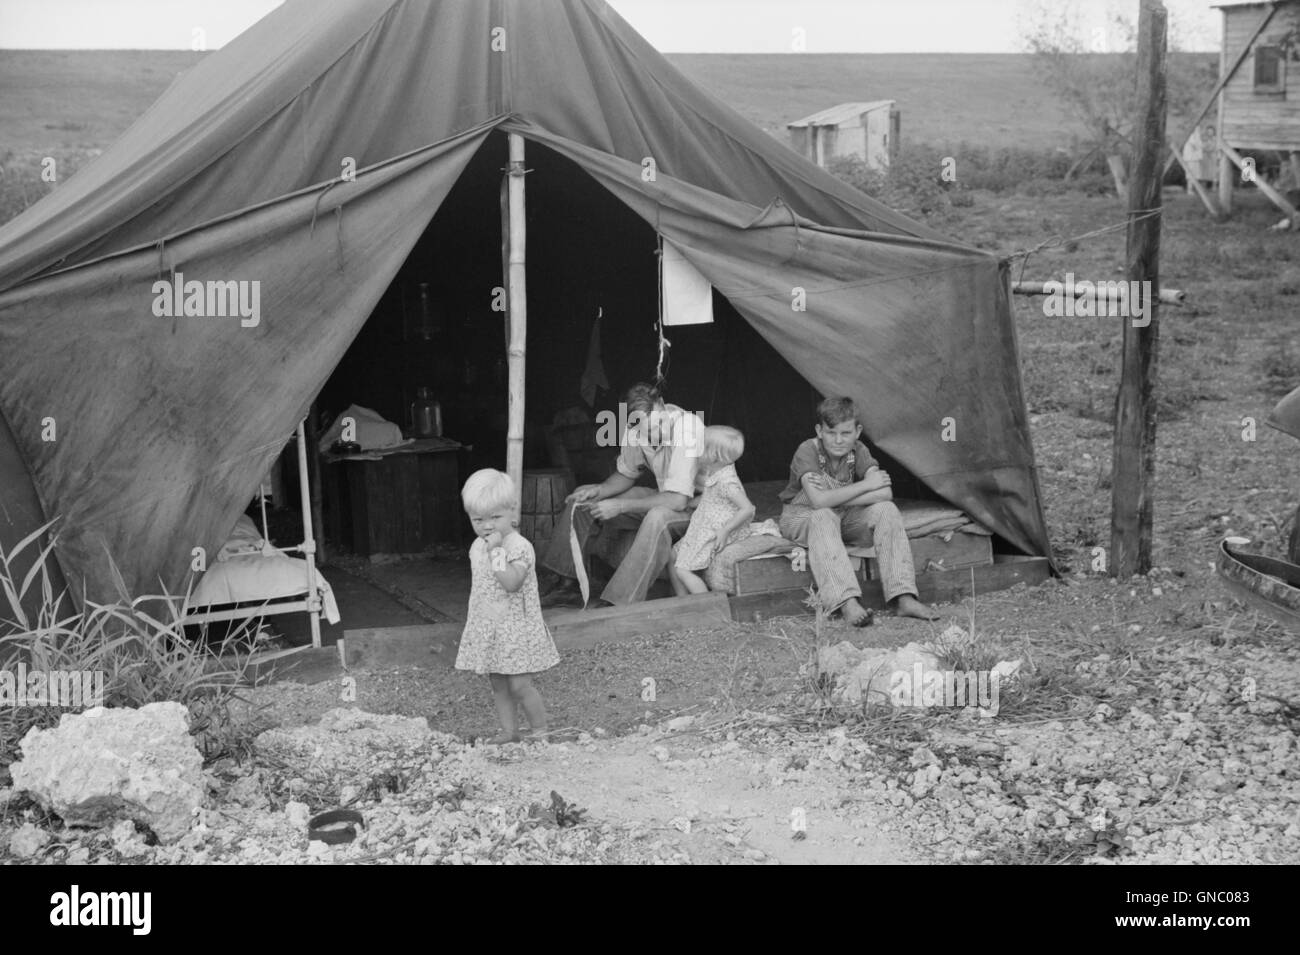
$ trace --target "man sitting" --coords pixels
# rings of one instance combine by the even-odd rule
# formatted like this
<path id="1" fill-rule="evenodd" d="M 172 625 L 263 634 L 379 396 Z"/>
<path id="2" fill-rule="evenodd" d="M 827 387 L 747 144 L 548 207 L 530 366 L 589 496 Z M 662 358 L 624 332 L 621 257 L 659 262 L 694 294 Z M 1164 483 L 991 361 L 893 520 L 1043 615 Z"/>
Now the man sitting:
<path id="1" fill-rule="evenodd" d="M 885 597 L 898 615 L 932 620 L 938 617 L 918 599 L 911 550 L 899 509 L 892 501 L 891 481 L 860 440 L 861 430 L 856 407 L 850 397 L 827 398 L 817 408 L 816 436 L 801 443 L 791 462 L 789 484 L 779 495 L 784 504 L 779 524 L 782 536 L 806 547 L 821 606 L 828 613 L 839 611 L 845 621 L 860 627 L 871 622 L 871 614 L 860 604 L 861 591 L 844 544 L 874 545 Z"/>
<path id="2" fill-rule="evenodd" d="M 597 554 L 618 568 L 601 595 L 604 603 L 622 605 L 644 600 L 650 586 L 671 560 L 672 531 L 683 532 L 690 520 L 688 506 L 695 494 L 704 427 L 702 419 L 664 401 L 657 387 L 641 382 L 630 387 L 625 400 L 628 428 L 622 436 L 616 471 L 599 485 L 581 485 L 565 500 L 578 506 L 566 508 L 540 564 L 555 576 L 541 598 L 543 607 L 582 605 L 570 542 L 571 525 L 584 555 Z M 635 485 L 639 476 L 647 470 L 655 476 L 656 489 Z"/>

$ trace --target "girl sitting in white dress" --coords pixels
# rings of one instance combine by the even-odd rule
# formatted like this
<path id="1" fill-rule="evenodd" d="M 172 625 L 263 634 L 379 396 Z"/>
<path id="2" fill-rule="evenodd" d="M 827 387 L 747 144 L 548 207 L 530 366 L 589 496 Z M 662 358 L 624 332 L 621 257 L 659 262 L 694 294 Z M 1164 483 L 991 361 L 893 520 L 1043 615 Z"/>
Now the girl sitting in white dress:
<path id="1" fill-rule="evenodd" d="M 707 569 L 718 551 L 749 536 L 755 509 L 745 493 L 734 464 L 744 453 L 744 436 L 738 429 L 725 426 L 710 426 L 705 429 L 700 465 L 706 474 L 704 490 L 684 536 L 675 546 L 671 577 L 674 590 L 677 595 L 706 593 L 709 588 L 697 572 Z"/>
<path id="2" fill-rule="evenodd" d="M 502 731 L 489 741 L 497 745 L 520 739 L 516 706 L 521 706 L 528 720 L 533 738 L 545 737 L 547 720 L 544 704 L 532 681 L 532 676 L 559 663 L 557 650 L 543 619 L 539 600 L 533 546 L 514 527 L 518 497 L 513 480 L 503 472 L 485 468 L 472 474 L 462 489 L 462 499 L 477 536 L 470 550 L 472 585 L 466 622 L 454 667 L 488 676 Z"/>

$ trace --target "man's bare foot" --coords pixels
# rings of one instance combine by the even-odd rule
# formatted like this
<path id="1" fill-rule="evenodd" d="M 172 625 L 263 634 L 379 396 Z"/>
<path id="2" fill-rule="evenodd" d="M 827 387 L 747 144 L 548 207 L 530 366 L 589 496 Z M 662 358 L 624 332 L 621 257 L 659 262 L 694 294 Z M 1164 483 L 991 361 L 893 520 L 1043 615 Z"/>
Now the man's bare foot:
<path id="1" fill-rule="evenodd" d="M 855 627 L 862 627 L 869 626 L 873 621 L 873 615 L 871 611 L 863 607 L 857 599 L 852 598 L 840 607 L 841 619 Z"/>
<path id="2" fill-rule="evenodd" d="M 900 617 L 908 617 L 932 621 L 939 619 L 939 615 L 913 595 L 905 594 L 896 598 L 894 609 L 895 614 Z"/>
<path id="3" fill-rule="evenodd" d="M 502 731 L 484 741 L 490 745 L 502 745 L 517 742 L 521 739 L 517 734 L 508 734 Z"/>

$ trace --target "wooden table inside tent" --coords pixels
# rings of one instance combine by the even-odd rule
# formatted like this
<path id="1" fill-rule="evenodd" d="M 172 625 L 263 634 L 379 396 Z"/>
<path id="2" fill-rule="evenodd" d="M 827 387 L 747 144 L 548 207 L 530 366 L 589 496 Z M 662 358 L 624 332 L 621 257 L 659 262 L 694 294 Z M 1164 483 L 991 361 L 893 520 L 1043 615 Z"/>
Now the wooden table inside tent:
<path id="1" fill-rule="evenodd" d="M 393 553 L 418 553 L 437 543 L 463 544 L 468 527 L 460 499 L 461 483 L 467 469 L 469 447 L 447 438 L 427 438 L 393 448 L 352 455 L 322 455 L 322 486 L 327 540 L 362 556 Z"/>

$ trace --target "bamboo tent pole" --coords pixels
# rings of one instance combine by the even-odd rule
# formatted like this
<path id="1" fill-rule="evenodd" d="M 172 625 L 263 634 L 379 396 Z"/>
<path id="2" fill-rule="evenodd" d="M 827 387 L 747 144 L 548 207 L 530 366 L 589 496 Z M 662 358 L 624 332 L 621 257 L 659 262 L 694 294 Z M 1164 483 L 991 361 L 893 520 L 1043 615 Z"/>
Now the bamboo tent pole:
<path id="1" fill-rule="evenodd" d="M 526 241 L 525 198 L 524 139 L 520 134 L 509 133 L 507 233 L 508 239 L 507 273 L 507 301 L 509 321 L 508 354 L 508 399 L 507 472 L 518 490 L 522 491 L 522 474 L 525 409 L 525 373 L 527 318 L 525 248 Z"/>

